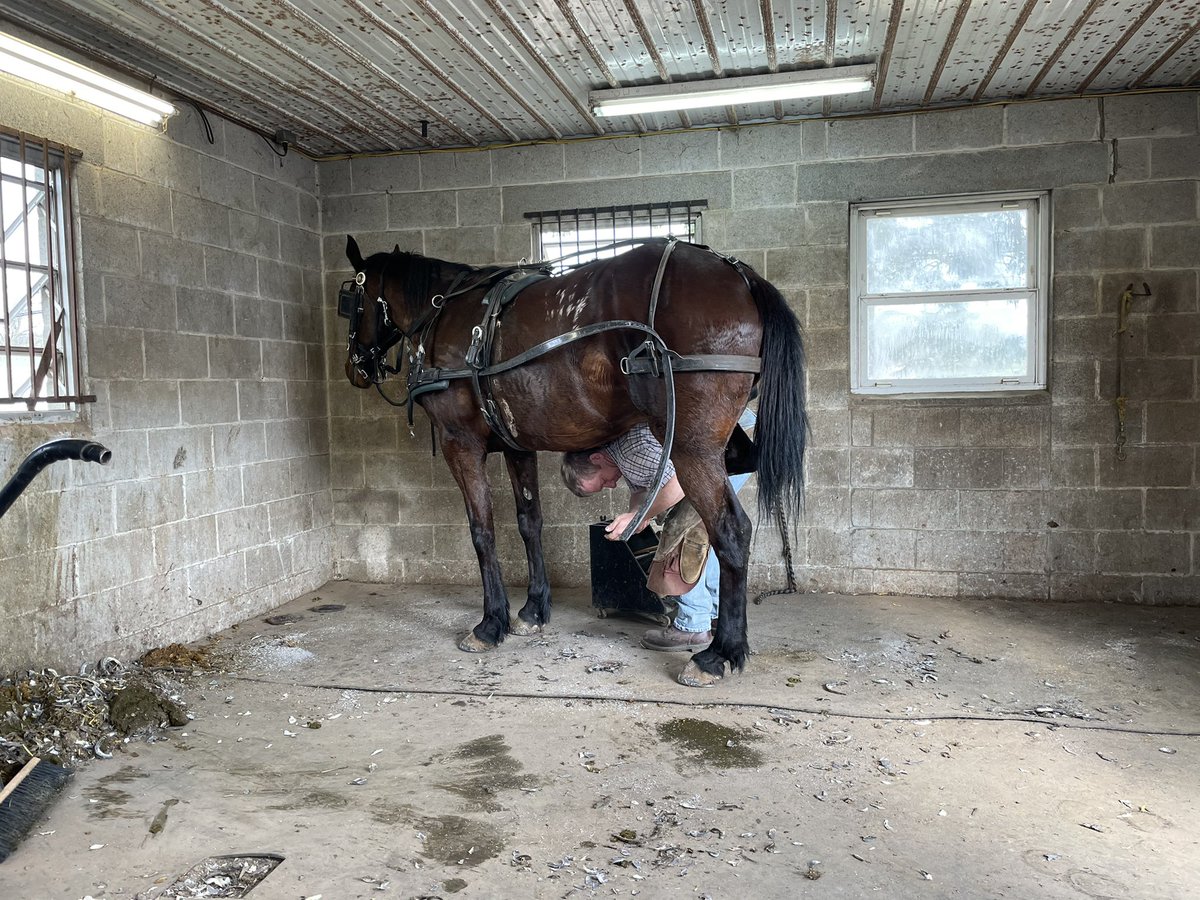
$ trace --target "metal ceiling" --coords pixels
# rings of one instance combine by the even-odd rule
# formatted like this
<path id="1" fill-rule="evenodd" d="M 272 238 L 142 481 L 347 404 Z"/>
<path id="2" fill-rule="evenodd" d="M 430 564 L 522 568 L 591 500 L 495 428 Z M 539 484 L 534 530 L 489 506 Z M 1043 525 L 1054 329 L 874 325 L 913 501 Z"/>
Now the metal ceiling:
<path id="1" fill-rule="evenodd" d="M 189 0 L 0 0 L 0 17 L 77 55 L 86 56 L 268 134 L 284 128 L 296 134 L 293 146 L 316 158 L 351 153 L 474 146 L 891 110 L 1160 87 L 1200 86 L 1200 0 L 831 0 L 800 4 L 784 0 Z M 863 63 L 876 62 L 879 75 L 874 93 L 639 117 L 600 118 L 589 112 L 588 90 Z"/>

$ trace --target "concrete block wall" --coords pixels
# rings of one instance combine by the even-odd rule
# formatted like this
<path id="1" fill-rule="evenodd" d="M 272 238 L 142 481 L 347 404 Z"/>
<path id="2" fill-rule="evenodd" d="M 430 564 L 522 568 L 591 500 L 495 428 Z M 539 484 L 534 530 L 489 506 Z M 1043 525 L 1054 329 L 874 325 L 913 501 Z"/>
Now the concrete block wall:
<path id="1" fill-rule="evenodd" d="M 163 642 L 194 640 L 284 602 L 327 581 L 331 573 L 331 518 L 319 212 L 315 164 L 293 154 L 281 163 L 261 137 L 210 114 L 211 144 L 195 111 L 184 105 L 163 134 L 10 79 L 0 79 L 0 123 L 82 150 L 76 186 L 85 389 L 98 396 L 75 420 L 38 423 L 0 421 L 0 472 L 6 480 L 29 451 L 45 440 L 64 436 L 93 437 L 114 451 L 110 467 L 59 462 L 42 473 L 0 523 L 0 673 L 25 665 L 72 664 L 110 654 L 126 658 Z"/>
<path id="2" fill-rule="evenodd" d="M 428 153 L 320 164 L 328 295 L 345 276 L 344 234 L 353 233 L 366 253 L 399 246 L 436 257 L 477 264 L 514 261 L 531 253 L 526 212 L 666 200 L 707 200 L 702 239 L 749 262 L 785 291 L 806 328 L 813 435 L 807 506 L 794 550 L 800 581 L 809 590 L 1186 603 L 1200 602 L 1200 285 L 1200 139 L 1196 91 L 1023 104 L 855 120 L 835 120 L 457 153 Z M 849 395 L 848 223 L 850 202 L 1011 190 L 1051 190 L 1054 239 L 1051 388 L 1035 395 L 949 399 L 860 398 Z M 428 424 L 419 411 L 414 436 L 377 394 L 352 390 L 343 375 L 345 325 L 328 311 L 336 569 L 344 578 L 478 583 L 460 497 L 442 461 L 430 458 Z M 542 457 L 549 569 L 558 583 L 587 583 L 586 523 L 623 505 L 623 498 L 575 499 L 558 486 L 556 458 Z M 1130 442 L 1126 461 L 1115 459 L 1116 303 L 1125 284 L 1145 281 L 1155 298 L 1134 304 L 1127 353 Z M 524 562 L 502 465 L 491 469 L 506 581 L 523 583 Z M 755 536 L 751 588 L 777 587 L 783 580 L 779 539 L 767 528 Z"/>

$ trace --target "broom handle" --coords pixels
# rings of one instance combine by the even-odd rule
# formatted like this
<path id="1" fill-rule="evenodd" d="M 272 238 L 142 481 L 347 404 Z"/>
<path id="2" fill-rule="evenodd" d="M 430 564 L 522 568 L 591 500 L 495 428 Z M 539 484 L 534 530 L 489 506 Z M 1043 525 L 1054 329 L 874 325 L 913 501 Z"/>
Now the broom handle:
<path id="1" fill-rule="evenodd" d="M 0 805 L 13 792 L 41 760 L 34 756 L 18 773 L 15 777 L 6 784 L 3 789 L 0 789 Z"/>

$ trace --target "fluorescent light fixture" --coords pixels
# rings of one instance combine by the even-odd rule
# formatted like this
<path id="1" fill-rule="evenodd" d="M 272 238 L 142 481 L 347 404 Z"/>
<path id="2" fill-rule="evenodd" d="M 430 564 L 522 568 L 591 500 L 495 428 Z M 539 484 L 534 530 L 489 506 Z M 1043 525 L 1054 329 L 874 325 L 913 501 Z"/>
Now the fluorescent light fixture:
<path id="1" fill-rule="evenodd" d="M 776 101 L 869 91 L 874 87 L 875 65 L 860 65 L 753 76 L 736 77 L 597 91 L 590 92 L 589 101 L 594 114 L 600 116 L 638 115 L 669 111 Z"/>
<path id="2" fill-rule="evenodd" d="M 56 90 L 147 125 L 158 126 L 177 111 L 170 103 L 0 31 L 0 70 L 45 88 Z"/>

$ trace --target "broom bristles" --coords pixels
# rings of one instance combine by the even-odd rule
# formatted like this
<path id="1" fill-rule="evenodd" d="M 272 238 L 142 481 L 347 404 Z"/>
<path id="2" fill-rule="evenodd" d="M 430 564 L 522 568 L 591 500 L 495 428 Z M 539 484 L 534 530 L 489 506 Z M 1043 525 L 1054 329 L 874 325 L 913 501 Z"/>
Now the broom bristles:
<path id="1" fill-rule="evenodd" d="M 73 772 L 34 757 L 0 792 L 0 863 L 7 859 L 53 804 Z"/>

